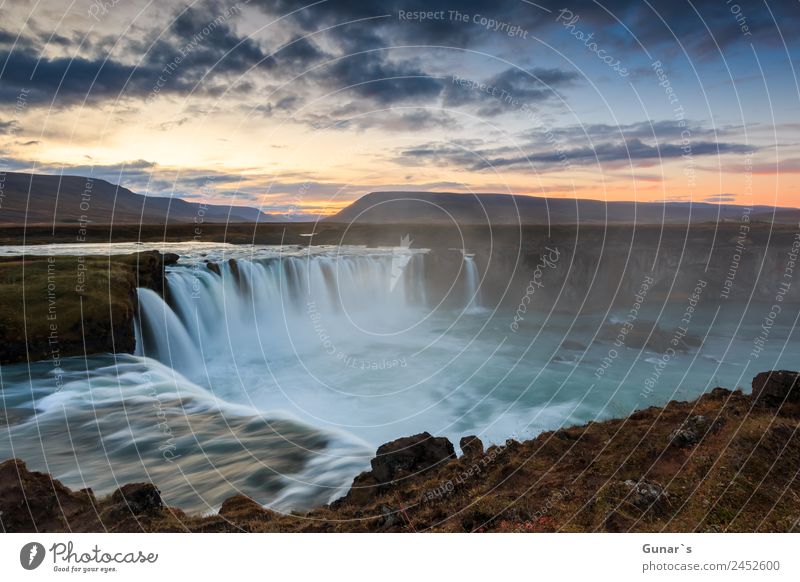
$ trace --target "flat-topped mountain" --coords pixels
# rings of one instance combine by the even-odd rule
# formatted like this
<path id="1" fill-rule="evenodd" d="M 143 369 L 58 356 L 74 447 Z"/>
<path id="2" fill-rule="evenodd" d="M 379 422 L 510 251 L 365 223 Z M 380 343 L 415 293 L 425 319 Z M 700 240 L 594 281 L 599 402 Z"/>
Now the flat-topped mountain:
<path id="1" fill-rule="evenodd" d="M 275 219 L 255 208 L 249 207 L 192 203 L 181 199 L 141 195 L 123 187 L 101 179 L 76 176 L 45 175 L 21 173 L 7 173 L 0 194 L 0 225 L 58 224 L 84 222 L 99 224 L 151 224 L 205 222 L 249 222 Z"/>
<path id="2" fill-rule="evenodd" d="M 423 224 L 486 224 L 499 225 L 532 224 L 681 224 L 713 222 L 741 223 L 744 213 L 753 221 L 795 224 L 800 220 L 800 209 L 756 206 L 749 210 L 742 206 L 727 204 L 668 202 L 637 202 L 555 198 L 487 193 L 408 192 L 375 192 L 365 195 L 326 220 L 330 222 L 372 224 L 406 223 Z M 213 223 L 284 222 L 283 217 L 267 214 L 254 207 L 190 202 L 182 199 L 138 194 L 124 187 L 97 178 L 19 173 L 7 173 L 0 177 L 0 226 L 69 224 L 82 223 L 110 225 Z"/>
<path id="3" fill-rule="evenodd" d="M 338 222 L 379 223 L 445 223 L 472 224 L 599 224 L 608 223 L 671 224 L 707 222 L 740 222 L 746 210 L 743 206 L 705 203 L 659 202 L 632 202 L 553 198 L 520 195 L 485 193 L 470 194 L 437 192 L 373 192 L 362 197 L 327 220 Z M 769 221 L 774 217 L 777 222 L 793 222 L 799 212 L 794 209 L 775 209 L 770 206 L 755 206 L 749 214 L 751 219 Z"/>

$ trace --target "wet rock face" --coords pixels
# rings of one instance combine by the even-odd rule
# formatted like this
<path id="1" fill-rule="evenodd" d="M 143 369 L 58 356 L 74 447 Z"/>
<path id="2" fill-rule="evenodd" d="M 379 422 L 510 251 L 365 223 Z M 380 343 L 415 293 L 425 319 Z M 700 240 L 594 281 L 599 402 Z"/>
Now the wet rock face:
<path id="1" fill-rule="evenodd" d="M 790 402 L 800 402 L 800 373 L 792 371 L 773 371 L 760 373 L 752 380 L 752 394 L 753 400 L 769 405 L 779 405 L 785 401 Z"/>
<path id="2" fill-rule="evenodd" d="M 383 445 L 378 448 L 376 455 L 371 462 L 372 474 L 378 483 L 388 483 L 402 476 L 417 473 L 431 468 L 447 460 L 456 458 L 454 446 L 446 437 L 434 437 L 429 433 L 425 432 L 408 437 L 404 437 Z"/>
<path id="3" fill-rule="evenodd" d="M 221 276 L 221 271 L 219 266 L 216 262 L 210 261 L 206 261 L 207 267 L 209 270 L 219 276 Z"/>

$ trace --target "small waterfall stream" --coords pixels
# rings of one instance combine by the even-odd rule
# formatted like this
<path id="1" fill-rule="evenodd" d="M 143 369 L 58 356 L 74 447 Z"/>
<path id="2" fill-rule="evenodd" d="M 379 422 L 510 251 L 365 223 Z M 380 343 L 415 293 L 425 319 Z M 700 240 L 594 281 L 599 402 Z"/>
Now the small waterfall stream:
<path id="1" fill-rule="evenodd" d="M 472 255 L 464 254 L 464 271 L 465 293 L 467 304 L 465 311 L 468 313 L 474 313 L 482 311 L 480 289 L 480 278 L 478 270 Z"/>

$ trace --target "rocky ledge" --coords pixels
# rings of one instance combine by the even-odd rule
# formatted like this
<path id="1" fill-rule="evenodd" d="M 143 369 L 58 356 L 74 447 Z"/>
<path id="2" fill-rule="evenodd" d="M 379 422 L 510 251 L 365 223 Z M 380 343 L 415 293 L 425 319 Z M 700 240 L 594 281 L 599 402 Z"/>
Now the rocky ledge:
<path id="1" fill-rule="evenodd" d="M 62 357 L 108 352 L 131 353 L 135 349 L 134 316 L 137 306 L 136 287 L 145 287 L 164 294 L 164 266 L 178 259 L 177 255 L 148 251 L 128 255 L 94 256 L 32 256 L 0 258 L 0 338 L 4 346 L 0 354 L 0 364 L 49 359 L 56 365 Z"/>
<path id="2" fill-rule="evenodd" d="M 476 436 L 461 438 L 462 457 L 457 457 L 451 441 L 425 433 L 399 439 L 380 447 L 369 471 L 357 476 L 348 494 L 330 505 L 304 514 L 278 514 L 245 497 L 237 494 L 224 502 L 216 516 L 195 516 L 165 505 L 154 483 L 129 484 L 100 500 L 88 489 L 73 492 L 48 475 L 29 471 L 20 459 L 0 463 L 0 529 L 11 532 L 58 531 L 368 532 L 475 531 L 487 532 L 700 531 L 779 532 L 800 531 L 800 435 L 800 373 L 781 371 L 760 374 L 753 380 L 753 394 L 717 388 L 691 402 L 675 402 L 634 412 L 630 417 L 547 432 L 523 443 L 513 440 L 486 448 Z"/>

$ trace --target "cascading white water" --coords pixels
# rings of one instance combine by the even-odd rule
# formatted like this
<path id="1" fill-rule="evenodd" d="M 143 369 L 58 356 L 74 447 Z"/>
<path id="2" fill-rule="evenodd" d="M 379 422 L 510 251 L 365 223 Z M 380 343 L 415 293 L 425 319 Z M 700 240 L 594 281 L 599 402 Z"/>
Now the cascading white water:
<path id="1" fill-rule="evenodd" d="M 138 289 L 139 313 L 138 324 L 135 329 L 137 334 L 136 343 L 136 355 L 158 354 L 159 360 L 177 370 L 183 372 L 197 371 L 201 365 L 196 348 L 183 323 L 173 311 L 165 304 L 157 293 L 149 289 Z"/>
<path id="2" fill-rule="evenodd" d="M 340 330 L 344 327 L 370 334 L 390 334 L 407 319 L 408 310 L 425 306 L 426 296 L 422 274 L 424 254 L 399 252 L 382 254 L 293 256 L 255 260 L 221 261 L 218 274 L 202 263 L 173 269 L 167 275 L 169 306 L 155 292 L 144 289 L 139 290 L 141 316 L 137 324 L 137 353 L 155 358 L 196 379 L 203 369 L 201 361 L 226 351 L 236 358 L 249 354 L 273 356 L 286 350 L 286 341 L 307 340 L 319 331 L 318 319 L 325 317 L 328 327 Z"/>
<path id="3" fill-rule="evenodd" d="M 465 311 L 469 313 L 481 310 L 480 281 L 479 273 L 476 265 L 473 256 L 464 253 L 464 268 L 465 294 L 468 303 Z"/>

